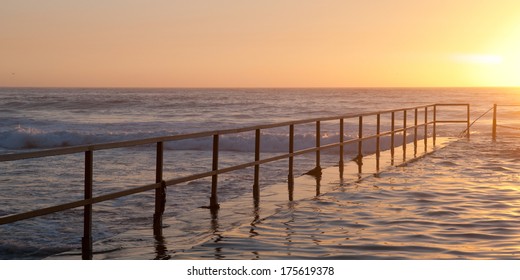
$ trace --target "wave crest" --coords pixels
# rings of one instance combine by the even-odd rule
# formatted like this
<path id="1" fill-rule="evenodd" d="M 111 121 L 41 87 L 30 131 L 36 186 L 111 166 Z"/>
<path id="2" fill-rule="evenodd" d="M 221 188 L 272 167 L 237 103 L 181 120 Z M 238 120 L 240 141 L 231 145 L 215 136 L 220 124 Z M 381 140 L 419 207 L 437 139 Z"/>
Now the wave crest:
<path id="1" fill-rule="evenodd" d="M 55 131 L 49 131 L 33 128 L 19 126 L 8 131 L 0 132 L 0 148 L 10 150 L 43 149 L 111 142 L 156 137 L 162 135 L 173 135 L 165 131 L 156 133 L 138 132 L 131 133 L 123 132 L 98 133 L 75 131 L 67 131 L 63 130 Z M 224 151 L 249 152 L 255 151 L 255 135 L 251 133 L 222 135 L 220 141 L 219 150 Z M 289 142 L 289 138 L 287 133 L 265 133 L 261 135 L 260 147 L 262 152 L 288 152 Z M 201 150 L 208 151 L 212 150 L 212 137 L 199 138 L 186 140 L 173 141 L 165 143 L 165 148 L 171 150 Z M 310 148 L 315 146 L 316 137 L 314 133 L 303 133 L 295 135 L 295 150 Z M 324 134 L 321 139 L 321 145 L 325 145 L 335 143 L 339 140 L 339 134 Z M 371 139 L 363 142 L 363 153 L 371 153 L 375 152 L 376 144 L 375 139 Z M 357 143 L 345 144 L 345 153 L 353 153 L 357 152 Z M 389 137 L 382 137 L 380 143 L 382 149 L 388 149 L 390 145 L 390 141 Z M 395 144 L 399 146 L 402 142 L 402 137 L 396 137 Z M 337 149 L 325 150 L 335 154 Z M 345 141 L 353 138 L 345 136 Z"/>

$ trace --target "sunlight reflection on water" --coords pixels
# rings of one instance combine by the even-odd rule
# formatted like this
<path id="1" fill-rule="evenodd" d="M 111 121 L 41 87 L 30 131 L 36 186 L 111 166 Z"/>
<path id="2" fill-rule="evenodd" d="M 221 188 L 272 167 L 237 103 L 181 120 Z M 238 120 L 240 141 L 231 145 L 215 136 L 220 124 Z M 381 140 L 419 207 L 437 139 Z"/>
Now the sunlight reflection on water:
<path id="1" fill-rule="evenodd" d="M 410 259 L 514 259 L 519 257 L 520 227 L 520 179 L 516 173 L 520 166 L 518 162 L 513 164 L 507 163 L 508 168 L 497 169 L 495 165 L 519 158 L 519 154 L 510 152 L 516 139 L 507 139 L 493 143 L 487 139 L 474 139 L 469 142 L 458 141 L 430 156 L 401 168 L 396 167 L 375 177 L 369 177 L 358 183 L 339 187 L 335 190 L 311 199 L 288 203 L 267 219 L 250 224 L 245 224 L 233 230 L 220 233 L 218 238 L 195 247 L 185 252 L 174 254 L 174 258 L 210 259 L 214 258 L 237 259 Z M 479 152 L 485 147 L 489 152 L 483 155 Z"/>

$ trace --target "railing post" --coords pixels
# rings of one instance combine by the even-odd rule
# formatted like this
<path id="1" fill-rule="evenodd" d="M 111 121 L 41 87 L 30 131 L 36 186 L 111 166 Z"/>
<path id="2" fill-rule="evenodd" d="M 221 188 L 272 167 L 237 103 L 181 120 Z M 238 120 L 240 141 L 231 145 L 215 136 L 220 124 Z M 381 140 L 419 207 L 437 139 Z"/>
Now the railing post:
<path id="1" fill-rule="evenodd" d="M 320 148 L 321 144 L 321 134 L 320 121 L 316 121 L 316 148 Z M 321 170 L 320 158 L 321 152 L 322 151 L 318 150 L 316 152 L 316 170 Z"/>
<path id="2" fill-rule="evenodd" d="M 362 152 L 362 148 L 363 128 L 363 116 L 359 116 L 359 122 L 358 129 L 359 127 L 358 136 L 358 153 L 357 157 L 360 161 L 363 156 Z"/>
<path id="3" fill-rule="evenodd" d="M 467 134 L 466 136 L 469 140 L 470 136 L 470 104 L 467 104 Z"/>
<path id="4" fill-rule="evenodd" d="M 339 124 L 339 140 L 340 144 L 339 149 L 339 166 L 340 178 L 344 177 L 343 176 L 344 166 L 344 143 L 343 145 L 344 139 L 344 120 L 345 119 L 341 118 Z"/>
<path id="5" fill-rule="evenodd" d="M 437 117 L 436 119 L 437 111 L 437 105 L 434 105 L 433 120 L 433 144 L 435 147 L 436 143 L 436 133 Z"/>
<path id="6" fill-rule="evenodd" d="M 92 204 L 84 205 L 84 232 L 82 240 L 82 260 L 91 260 L 93 256 L 92 237 Z M 93 151 L 90 150 L 85 152 L 84 192 L 84 199 L 91 199 L 93 192 Z"/>
<path id="7" fill-rule="evenodd" d="M 260 197 L 259 186 L 259 168 L 260 168 L 259 164 L 255 164 L 254 169 L 254 178 L 253 191 L 253 195 L 254 201 L 258 202 Z M 255 134 L 255 161 L 259 161 L 260 159 L 260 143 L 261 133 L 260 129 L 256 129 Z"/>
<path id="8" fill-rule="evenodd" d="M 492 140 L 495 141 L 496 141 L 497 119 L 497 104 L 494 104 L 493 108 L 493 112 L 492 129 Z"/>
<path id="9" fill-rule="evenodd" d="M 219 208 L 217 192 L 218 178 L 218 174 L 213 174 L 212 177 L 211 195 L 210 200 L 210 206 L 208 206 L 212 209 L 217 209 Z M 217 171 L 218 169 L 219 144 L 219 136 L 220 135 L 216 134 L 213 137 L 213 152 L 212 167 L 212 171 Z"/>
<path id="10" fill-rule="evenodd" d="M 414 113 L 414 156 L 418 155 L 417 154 L 417 142 L 418 136 L 417 138 L 418 128 L 418 108 L 415 108 Z"/>
<path id="11" fill-rule="evenodd" d="M 377 116 L 376 133 L 377 134 L 376 141 L 376 170 L 379 171 L 380 167 L 380 132 L 380 115 L 378 112 Z"/>
<path id="12" fill-rule="evenodd" d="M 394 149 L 395 143 L 395 112 L 392 112 L 391 115 L 391 154 L 392 162 L 393 162 L 395 147 Z"/>
<path id="13" fill-rule="evenodd" d="M 406 124 L 406 119 L 408 115 L 408 112 L 405 110 L 403 110 L 403 161 L 406 161 L 406 131 L 407 133 Z"/>
<path id="14" fill-rule="evenodd" d="M 428 108 L 429 107 L 425 106 L 424 121 L 424 150 L 426 153 L 427 149 L 427 145 L 428 131 Z"/>
<path id="15" fill-rule="evenodd" d="M 407 110 L 403 110 L 403 145 L 402 143 L 403 151 L 403 158 L 405 161 L 406 157 L 407 135 Z"/>
<path id="16" fill-rule="evenodd" d="M 156 151 L 156 183 L 158 183 L 162 181 L 163 179 L 163 161 L 164 155 L 163 157 L 164 151 L 164 143 L 162 142 L 157 142 Z"/>
<path id="17" fill-rule="evenodd" d="M 155 236 L 162 236 L 162 217 L 165 209 L 166 195 L 166 186 L 163 180 L 163 160 L 164 142 L 157 142 L 156 151 L 156 183 L 162 183 L 160 188 L 155 188 L 155 211 L 153 217 L 153 228 Z"/>
<path id="18" fill-rule="evenodd" d="M 288 181 L 289 201 L 293 201 L 294 180 L 293 169 L 294 158 L 291 154 L 291 156 L 289 156 L 289 168 Z M 290 124 L 289 139 L 289 152 L 290 154 L 294 153 L 294 124 Z"/>

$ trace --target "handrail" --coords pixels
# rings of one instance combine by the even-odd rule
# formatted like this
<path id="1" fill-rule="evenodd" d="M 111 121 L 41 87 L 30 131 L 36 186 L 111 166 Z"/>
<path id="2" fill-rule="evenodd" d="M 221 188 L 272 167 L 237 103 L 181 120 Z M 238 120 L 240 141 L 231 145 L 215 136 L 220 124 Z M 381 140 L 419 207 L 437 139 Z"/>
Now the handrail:
<path id="1" fill-rule="evenodd" d="M 497 135 L 497 127 L 501 127 L 510 129 L 519 130 L 520 130 L 520 128 L 518 127 L 514 127 L 502 125 L 498 125 L 497 120 L 497 110 L 498 106 L 503 107 L 520 107 L 520 104 L 493 104 L 492 111 L 493 109 L 492 126 L 492 140 L 495 141 L 496 141 Z"/>
<path id="2" fill-rule="evenodd" d="M 428 126 L 433 125 L 433 145 L 435 145 L 436 133 L 436 124 L 441 123 L 467 123 L 467 134 L 469 138 L 469 104 L 434 104 L 373 112 L 367 112 L 330 117 L 315 118 L 232 129 L 219 130 L 124 141 L 59 148 L 30 152 L 0 155 L 0 162 L 13 161 L 34 158 L 38 158 L 81 153 L 85 153 L 85 199 L 21 213 L 0 217 L 0 225 L 84 206 L 84 235 L 82 239 L 82 259 L 92 259 L 92 205 L 101 202 L 155 189 L 154 234 L 162 234 L 162 216 L 164 209 L 166 196 L 165 187 L 212 176 L 210 204 L 209 208 L 215 209 L 219 208 L 218 199 L 218 187 L 217 183 L 218 175 L 255 166 L 253 193 L 255 204 L 259 201 L 259 169 L 262 164 L 289 158 L 289 188 L 294 183 L 293 166 L 293 157 L 309 153 L 316 153 L 316 171 L 321 173 L 320 154 L 322 150 L 340 147 L 340 173 L 343 168 L 343 148 L 345 144 L 358 143 L 358 158 L 363 157 L 362 148 L 363 141 L 376 138 L 376 153 L 379 158 L 380 144 L 380 137 L 391 135 L 391 154 L 394 155 L 394 137 L 401 132 L 403 139 L 403 152 L 406 148 L 407 131 L 413 130 L 415 147 L 417 147 L 417 128 L 424 127 L 424 135 L 425 149 L 428 136 Z M 93 151 L 130 147 L 150 144 L 157 144 L 156 158 L 156 182 L 152 184 L 136 187 L 92 198 L 93 158 Z M 202 137 L 213 137 L 213 153 L 212 170 L 205 172 L 172 179 L 163 179 L 163 158 L 164 142 L 194 139 Z M 255 130 L 255 161 L 224 168 L 218 168 L 219 139 L 220 135 L 241 133 Z M 260 148 L 261 130 L 286 126 L 290 127 L 288 153 L 264 159 L 260 159 Z M 316 123 L 316 147 L 294 150 L 294 125 Z M 437 120 L 437 106 L 467 106 L 467 120 Z M 321 122 L 339 120 L 339 130 L 341 134 L 338 142 L 321 145 L 321 135 L 320 126 Z M 344 119 L 359 118 L 358 138 L 344 140 Z M 376 134 L 363 135 L 363 119 L 368 116 L 377 116 Z M 391 114 L 392 125 L 390 131 L 380 132 L 380 117 L 385 114 Z M 395 112 L 403 112 L 403 127 L 395 128 Z M 407 116 L 409 111 L 414 111 L 414 120 L 413 125 L 407 127 Z M 418 109 L 423 109 L 424 122 L 418 123 Z M 428 119 L 428 108 L 433 108 L 433 120 Z M 288 200 L 293 200 L 291 191 Z"/>

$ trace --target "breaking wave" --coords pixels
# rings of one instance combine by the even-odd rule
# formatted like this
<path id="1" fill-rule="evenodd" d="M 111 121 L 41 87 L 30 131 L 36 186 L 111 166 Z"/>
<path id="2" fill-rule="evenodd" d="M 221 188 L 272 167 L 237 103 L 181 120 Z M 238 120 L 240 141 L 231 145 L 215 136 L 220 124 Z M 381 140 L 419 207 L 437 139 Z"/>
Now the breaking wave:
<path id="1" fill-rule="evenodd" d="M 47 131 L 42 129 L 18 127 L 0 133 L 0 148 L 13 151 L 32 149 L 45 149 L 102 143 L 148 138 L 167 135 L 173 135 L 164 131 L 156 133 L 138 132 L 113 132 L 109 133 L 103 132 L 98 133 L 88 132 L 57 130 L 59 131 Z M 250 152 L 254 151 L 255 136 L 251 133 L 242 133 L 244 134 L 223 135 L 221 136 L 219 148 L 223 151 Z M 289 140 L 288 134 L 284 133 L 263 133 L 261 136 L 261 152 L 288 152 Z M 172 150 L 212 150 L 212 137 L 200 138 L 167 142 L 164 148 Z M 310 148 L 315 146 L 316 137 L 314 133 L 303 133 L 295 135 L 295 150 Z M 321 139 L 321 145 L 325 145 L 337 142 L 339 139 L 339 134 L 324 134 Z M 376 139 L 371 139 L 363 142 L 363 150 L 366 154 L 375 152 L 376 144 Z M 357 151 L 357 143 L 345 144 L 345 153 L 353 153 Z M 381 149 L 388 149 L 390 146 L 390 137 L 382 137 L 380 141 Z M 396 137 L 395 142 L 396 146 L 402 144 L 402 137 Z M 344 140 L 349 140 L 354 138 L 346 135 Z M 408 141 L 412 141 L 413 136 L 409 135 Z M 337 149 L 330 149 L 330 151 L 335 153 Z"/>

